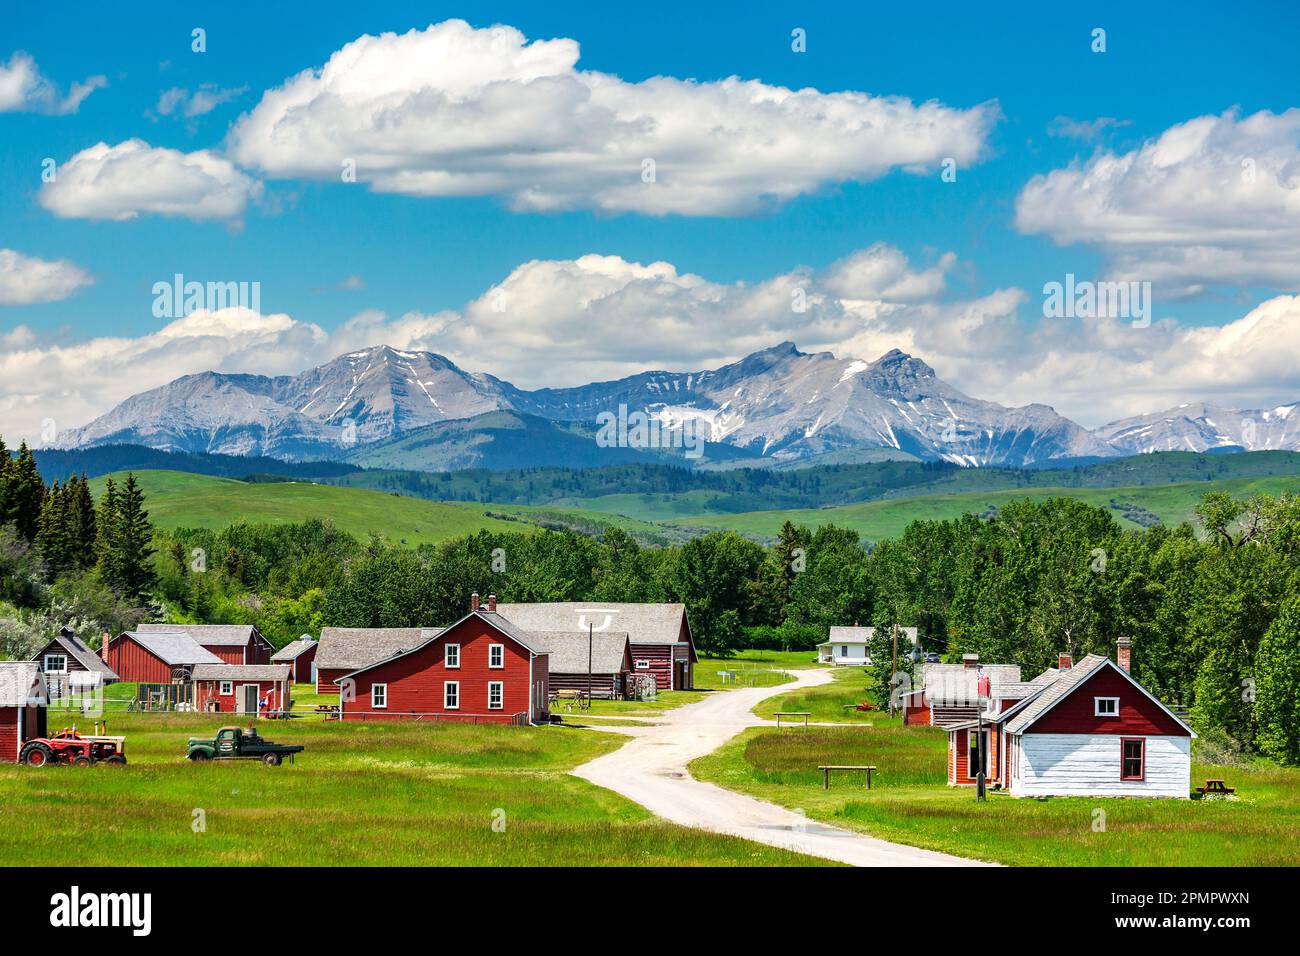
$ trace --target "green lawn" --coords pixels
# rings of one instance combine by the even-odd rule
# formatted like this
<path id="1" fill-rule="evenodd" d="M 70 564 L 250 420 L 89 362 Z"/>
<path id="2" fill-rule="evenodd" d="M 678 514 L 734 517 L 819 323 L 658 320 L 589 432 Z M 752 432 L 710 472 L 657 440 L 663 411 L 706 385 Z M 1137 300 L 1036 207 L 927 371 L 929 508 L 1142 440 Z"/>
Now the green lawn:
<path id="1" fill-rule="evenodd" d="M 717 658 L 701 657 L 695 666 L 694 681 L 696 687 L 710 690 L 776 686 L 794 680 L 786 671 L 816 666 L 816 651 L 802 651 L 788 652 L 765 650 L 746 649 L 729 658 Z M 724 684 L 720 674 L 723 670 L 736 674 L 736 681 L 729 680 Z"/>
<path id="2" fill-rule="evenodd" d="M 1107 507 L 1112 500 L 1121 505 L 1135 504 L 1154 512 L 1165 524 L 1174 525 L 1193 518 L 1193 510 L 1203 494 L 1216 489 L 1241 496 L 1261 492 L 1277 495 L 1286 490 L 1300 490 L 1300 476 L 1267 477 L 1191 482 L 1154 486 L 1110 488 L 1047 488 L 973 492 L 878 500 L 833 508 L 760 511 L 722 515 L 697 515 L 681 521 L 685 524 L 706 529 L 730 529 L 747 534 L 774 537 L 786 520 L 812 527 L 831 523 L 858 531 L 867 541 L 899 537 L 911 521 L 953 519 L 965 513 L 982 513 L 1022 498 L 1039 501 L 1055 497 L 1074 497 L 1095 506 Z M 1114 511 L 1115 516 L 1123 527 L 1139 527 Z"/>
<path id="3" fill-rule="evenodd" d="M 873 682 L 861 666 L 842 666 L 833 668 L 831 683 L 801 689 L 764 700 L 753 709 L 755 714 L 769 720 L 774 719 L 777 711 L 810 713 L 809 721 L 815 722 L 873 723 L 886 719 L 887 715 L 877 711 L 861 712 L 847 705 L 855 705 L 869 699 L 869 690 Z"/>
<path id="4" fill-rule="evenodd" d="M 873 726 L 777 730 L 754 728 L 689 767 L 697 778 L 802 811 L 816 819 L 892 841 L 974 858 L 1018 865 L 1141 866 L 1255 866 L 1300 864 L 1300 771 L 1259 766 L 1251 769 L 1220 767 L 1193 761 L 1192 779 L 1223 778 L 1236 787 L 1241 799 L 1192 801 L 1088 798 L 1019 799 L 993 792 L 980 804 L 971 789 L 946 787 L 946 733 L 933 728 L 903 727 L 898 721 L 877 716 Z M 872 764 L 878 767 L 871 792 L 862 788 L 860 777 L 845 773 L 825 792 L 818 764 Z M 1104 831 L 1096 832 L 1097 811 L 1104 813 Z"/>
<path id="5" fill-rule="evenodd" d="M 482 505 L 457 502 L 437 502 L 374 491 L 299 482 L 250 483 L 229 479 L 167 471 L 142 471 L 135 474 L 146 495 L 146 508 L 158 528 L 194 527 L 219 529 L 238 519 L 259 523 L 279 524 L 298 522 L 314 517 L 325 520 L 365 541 L 375 533 L 394 543 L 404 543 L 413 547 L 485 529 L 498 531 L 519 530 L 528 526 L 486 517 Z M 103 489 L 103 477 L 91 480 L 92 491 L 97 497 Z"/>
<path id="6" fill-rule="evenodd" d="M 0 764 L 0 856 L 10 865 L 376 865 L 803 865 L 819 862 L 770 847 L 663 823 L 633 803 L 567 774 L 566 770 L 622 744 L 620 737 L 583 730 L 395 722 L 375 725 L 304 720 L 262 723 L 262 733 L 277 742 L 303 744 L 307 751 L 276 769 L 251 761 L 191 764 L 183 758 L 187 737 L 209 735 L 231 716 L 129 714 L 110 716 L 110 732 L 127 735 L 128 767 L 33 769 Z M 206 830 L 193 831 L 200 810 Z"/>

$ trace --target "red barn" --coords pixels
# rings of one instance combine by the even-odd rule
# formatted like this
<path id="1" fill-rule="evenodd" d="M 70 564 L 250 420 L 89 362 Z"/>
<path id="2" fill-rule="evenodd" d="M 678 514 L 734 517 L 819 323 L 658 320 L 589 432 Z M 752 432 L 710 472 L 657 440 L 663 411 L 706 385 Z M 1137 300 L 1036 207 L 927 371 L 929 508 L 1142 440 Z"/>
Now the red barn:
<path id="1" fill-rule="evenodd" d="M 137 630 L 124 632 L 107 643 L 103 656 L 124 681 L 147 683 L 170 683 L 176 678 L 191 671 L 195 665 L 224 663 L 219 657 L 200 646 L 187 634 L 178 632 L 146 632 Z"/>
<path id="2" fill-rule="evenodd" d="M 289 711 L 291 703 L 291 667 L 285 664 L 236 665 L 227 664 L 202 664 L 195 667 L 193 673 L 195 706 L 199 711 L 252 714 Z"/>
<path id="3" fill-rule="evenodd" d="M 1129 674 L 1130 646 L 1126 638 L 1119 639 L 1118 664 L 1101 655 L 1089 655 L 1074 665 L 1068 655 L 1062 655 L 1059 667 L 1022 686 L 1026 696 L 1018 702 L 991 710 L 981 720 L 949 728 L 949 783 L 958 785 L 975 783 L 974 776 L 983 765 L 987 783 L 1000 786 L 1015 796 L 1137 796 L 1187 798 L 1190 794 L 1190 741 L 1196 734 Z"/>
<path id="4" fill-rule="evenodd" d="M 265 664 L 270 662 L 274 648 L 254 625 L 141 624 L 135 630 L 140 633 L 182 633 L 187 635 L 197 644 L 229 664 Z"/>
<path id="5" fill-rule="evenodd" d="M 318 694 L 339 694 L 338 681 L 349 673 L 418 646 L 431 636 L 437 633 L 439 629 L 407 628 L 353 628 L 327 627 L 322 629 L 316 653 L 316 690 Z"/>
<path id="6" fill-rule="evenodd" d="M 634 674 L 654 674 L 658 689 L 690 689 L 693 685 L 693 667 L 698 659 L 683 604 L 662 603 L 561 602 L 557 603 L 514 603 L 497 605 L 497 612 L 525 632 L 600 632 L 604 631 L 625 632 L 628 636 Z"/>
<path id="7" fill-rule="evenodd" d="M 40 666 L 35 662 L 0 662 L 0 762 L 17 763 L 22 746 L 27 740 L 47 736 L 47 721 L 48 694 Z"/>
<path id="8" fill-rule="evenodd" d="M 316 668 L 315 664 L 318 643 L 308 635 L 303 635 L 301 638 L 276 651 L 269 660 L 274 664 L 288 664 L 291 669 L 291 680 L 295 683 L 316 683 Z"/>
<path id="9" fill-rule="evenodd" d="M 548 657 L 534 645 L 529 636 L 497 613 L 478 608 L 445 630 L 428 629 L 425 642 L 346 675 L 354 693 L 340 694 L 341 719 L 350 720 L 421 719 L 517 724 L 545 722 L 549 715 Z"/>

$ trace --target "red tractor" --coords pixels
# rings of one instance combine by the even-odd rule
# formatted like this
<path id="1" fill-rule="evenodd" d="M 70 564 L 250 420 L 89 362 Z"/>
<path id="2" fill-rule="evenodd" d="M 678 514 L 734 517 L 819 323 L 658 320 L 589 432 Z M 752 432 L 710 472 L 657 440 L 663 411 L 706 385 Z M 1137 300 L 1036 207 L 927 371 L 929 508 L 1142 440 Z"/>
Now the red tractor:
<path id="1" fill-rule="evenodd" d="M 90 766 L 100 761 L 110 765 L 125 765 L 124 736 L 88 735 L 79 734 L 74 726 L 48 738 L 35 738 L 25 743 L 20 753 L 20 763 L 33 767 L 43 767 L 52 763 L 69 764 L 76 766 Z"/>

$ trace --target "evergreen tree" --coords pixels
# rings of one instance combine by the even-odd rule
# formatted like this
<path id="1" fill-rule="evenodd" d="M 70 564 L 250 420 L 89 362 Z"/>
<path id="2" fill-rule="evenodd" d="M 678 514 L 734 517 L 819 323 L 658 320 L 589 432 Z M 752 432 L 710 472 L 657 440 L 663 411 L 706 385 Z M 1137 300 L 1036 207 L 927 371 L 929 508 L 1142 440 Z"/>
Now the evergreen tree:
<path id="1" fill-rule="evenodd" d="M 1300 765 L 1300 595 L 1292 595 L 1284 604 L 1260 644 L 1255 669 L 1256 716 L 1259 748 L 1263 754 L 1286 765 Z"/>
<path id="2" fill-rule="evenodd" d="M 6 499 L 6 514 L 0 518 L 0 524 L 13 523 L 22 537 L 29 542 L 35 541 L 41 509 L 46 493 L 46 488 L 33 456 L 25 441 L 20 444 L 18 456 L 9 466 Z"/>
<path id="3" fill-rule="evenodd" d="M 70 532 L 75 554 L 75 563 L 78 570 L 86 570 L 93 566 L 95 562 L 97 532 L 94 502 L 91 494 L 87 477 L 84 473 L 79 477 L 74 476 L 70 481 L 71 494 L 69 508 Z"/>
<path id="4" fill-rule="evenodd" d="M 52 581 L 74 567 L 74 546 L 70 533 L 69 510 L 69 497 L 66 489 L 56 480 L 47 492 L 39 514 L 34 545 L 46 568 L 47 577 Z"/>
<path id="5" fill-rule="evenodd" d="M 110 475 L 106 480 L 96 515 L 96 564 L 101 580 L 117 593 L 121 594 L 121 552 L 119 538 L 119 494 L 115 480 Z"/>
<path id="6" fill-rule="evenodd" d="M 153 554 L 153 528 L 144 507 L 144 495 L 133 473 L 129 473 L 119 497 L 116 535 L 120 552 L 119 581 L 121 595 L 131 599 L 142 599 L 155 582 L 155 572 L 151 558 Z"/>

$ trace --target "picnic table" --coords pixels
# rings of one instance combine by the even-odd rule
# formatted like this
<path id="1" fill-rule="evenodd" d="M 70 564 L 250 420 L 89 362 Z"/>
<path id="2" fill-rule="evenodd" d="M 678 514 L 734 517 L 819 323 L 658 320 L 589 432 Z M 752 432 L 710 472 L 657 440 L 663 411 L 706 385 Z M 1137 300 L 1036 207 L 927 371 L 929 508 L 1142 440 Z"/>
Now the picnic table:
<path id="1" fill-rule="evenodd" d="M 738 674 L 736 671 L 726 670 L 716 672 L 721 679 L 722 684 L 725 685 L 729 682 L 733 683 L 738 682 Z"/>
<path id="2" fill-rule="evenodd" d="M 571 712 L 576 702 L 580 710 L 585 711 L 590 708 L 590 700 L 583 691 L 575 690 L 560 690 L 552 692 L 551 697 L 552 706 L 563 702 L 563 710 Z"/>
<path id="3" fill-rule="evenodd" d="M 871 790 L 872 773 L 877 769 L 875 765 L 822 765 L 817 768 L 823 772 L 823 789 L 829 790 L 830 773 L 834 770 L 844 770 L 864 772 L 865 776 L 865 788 Z"/>
<path id="4" fill-rule="evenodd" d="M 803 718 L 803 725 L 806 729 L 808 725 L 808 719 L 812 714 L 809 712 L 777 712 L 775 715 L 777 729 L 781 728 L 781 721 L 783 717 L 790 718 Z"/>
<path id="5" fill-rule="evenodd" d="M 1199 787 L 1195 788 L 1198 793 L 1209 794 L 1229 795 L 1235 793 L 1235 788 L 1226 787 L 1223 779 L 1207 779 L 1204 787 Z"/>

